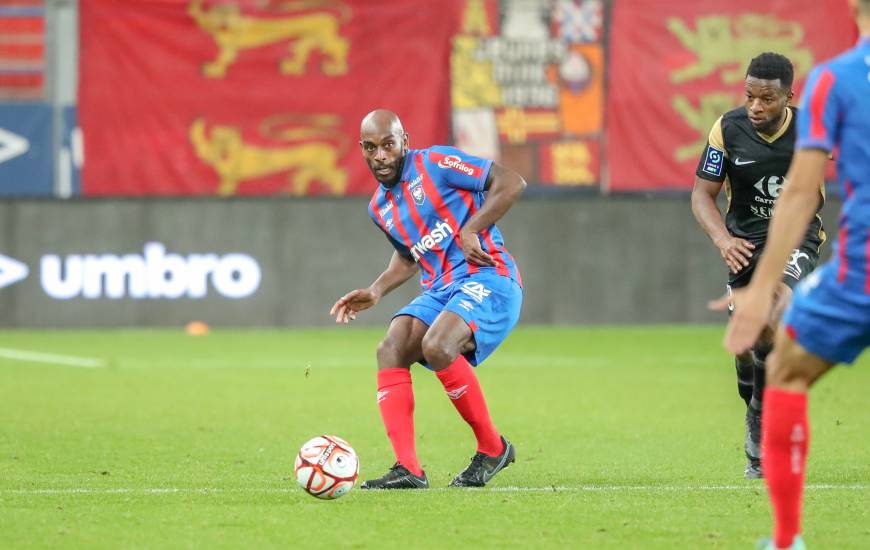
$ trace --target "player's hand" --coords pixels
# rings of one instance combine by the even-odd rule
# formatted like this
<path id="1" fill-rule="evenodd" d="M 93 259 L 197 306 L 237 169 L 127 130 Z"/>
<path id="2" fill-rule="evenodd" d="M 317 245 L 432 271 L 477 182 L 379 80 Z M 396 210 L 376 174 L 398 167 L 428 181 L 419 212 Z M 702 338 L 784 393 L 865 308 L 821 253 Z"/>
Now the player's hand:
<path id="1" fill-rule="evenodd" d="M 480 244 L 480 240 L 477 234 L 469 231 L 460 231 L 460 243 L 463 254 L 467 262 L 473 265 L 494 267 L 497 265 L 492 256 L 485 252 Z"/>
<path id="2" fill-rule="evenodd" d="M 373 307 L 381 297 L 370 288 L 365 289 L 357 289 L 350 292 L 341 297 L 332 307 L 329 314 L 335 316 L 337 323 L 349 323 L 349 321 L 355 320 L 358 312 Z"/>
<path id="3" fill-rule="evenodd" d="M 757 340 L 763 329 L 770 321 L 770 314 L 774 298 L 773 293 L 754 288 L 750 287 L 734 290 L 731 295 L 727 294 L 714 301 L 709 302 L 708 307 L 716 311 L 726 311 L 730 303 L 734 305 L 734 310 L 727 326 L 723 344 L 728 351 L 736 355 L 744 353 L 750 349 Z"/>
<path id="4" fill-rule="evenodd" d="M 730 236 L 716 243 L 722 257 L 724 261 L 732 273 L 737 273 L 749 265 L 749 260 L 753 255 L 752 251 L 756 248 L 754 244 L 746 240 Z"/>

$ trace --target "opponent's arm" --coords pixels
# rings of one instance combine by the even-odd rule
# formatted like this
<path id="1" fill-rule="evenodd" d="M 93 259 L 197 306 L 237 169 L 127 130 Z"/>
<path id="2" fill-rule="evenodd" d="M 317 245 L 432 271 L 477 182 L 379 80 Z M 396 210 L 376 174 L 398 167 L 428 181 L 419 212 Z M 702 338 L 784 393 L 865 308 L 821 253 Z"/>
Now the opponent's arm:
<path id="1" fill-rule="evenodd" d="M 415 262 L 394 251 L 387 268 L 368 288 L 354 290 L 341 297 L 331 308 L 330 315 L 335 315 L 337 323 L 346 323 L 355 319 L 358 312 L 372 307 L 384 296 L 405 282 L 417 272 L 418 267 Z"/>
<path id="2" fill-rule="evenodd" d="M 496 264 L 492 257 L 483 250 L 477 233 L 482 231 L 500 219 L 512 206 L 526 188 L 526 182 L 519 174 L 497 163 L 493 162 L 487 178 L 486 186 L 487 194 L 482 206 L 466 223 L 460 230 L 460 241 L 464 256 L 469 263 L 482 266 L 495 266 Z"/>
<path id="3" fill-rule="evenodd" d="M 734 353 L 741 353 L 751 347 L 768 320 L 775 290 L 782 277 L 782 272 L 790 254 L 800 243 L 818 206 L 819 194 L 819 181 L 823 179 L 828 155 L 826 151 L 815 149 L 800 149 L 794 155 L 789 172 L 786 177 L 788 182 L 777 201 L 769 229 L 765 250 L 761 257 L 748 287 L 742 291 L 736 291 L 733 297 L 734 313 L 726 333 L 725 346 Z M 725 303 L 721 300 L 713 306 L 724 307 Z"/>
<path id="4" fill-rule="evenodd" d="M 735 237 L 729 234 L 716 203 L 716 199 L 722 187 L 722 182 L 711 181 L 696 176 L 691 198 L 691 206 L 694 217 L 705 232 L 717 247 L 725 263 L 734 274 L 749 265 L 749 259 L 755 246 L 749 241 Z"/>

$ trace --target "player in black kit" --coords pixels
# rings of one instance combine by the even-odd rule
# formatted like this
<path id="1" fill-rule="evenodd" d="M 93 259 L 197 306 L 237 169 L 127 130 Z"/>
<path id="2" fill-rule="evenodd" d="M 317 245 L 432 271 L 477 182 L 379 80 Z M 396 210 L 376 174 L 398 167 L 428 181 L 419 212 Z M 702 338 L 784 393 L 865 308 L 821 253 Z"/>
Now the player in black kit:
<path id="1" fill-rule="evenodd" d="M 793 155 L 796 132 L 796 109 L 788 104 L 792 97 L 793 69 L 791 62 L 781 54 L 763 53 L 751 60 L 745 77 L 745 105 L 722 115 L 714 124 L 697 168 L 691 200 L 695 218 L 716 246 L 729 269 L 728 290 L 747 286 L 763 249 L 774 204 L 786 182 L 785 177 Z M 799 248 L 794 250 L 777 289 L 776 300 L 769 323 L 750 352 L 736 357 L 738 392 L 747 405 L 745 420 L 746 426 L 745 451 L 748 461 L 744 474 L 747 479 L 762 478 L 760 443 L 762 398 L 764 386 L 765 361 L 772 348 L 774 333 L 785 307 L 790 302 L 793 287 L 815 267 L 825 235 L 818 212 L 824 203 L 824 184 L 822 180 L 816 216 Z M 724 182 L 728 203 L 724 222 L 715 202 Z"/>

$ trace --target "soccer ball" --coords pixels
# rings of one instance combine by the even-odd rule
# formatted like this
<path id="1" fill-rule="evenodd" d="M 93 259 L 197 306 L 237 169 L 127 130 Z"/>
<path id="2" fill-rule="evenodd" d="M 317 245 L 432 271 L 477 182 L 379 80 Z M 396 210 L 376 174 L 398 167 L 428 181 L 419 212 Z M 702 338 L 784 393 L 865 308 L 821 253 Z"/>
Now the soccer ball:
<path id="1" fill-rule="evenodd" d="M 359 461 L 355 451 L 346 441 L 335 436 L 323 435 L 314 438 L 305 443 L 300 450 L 295 461 L 295 470 L 297 482 L 308 494 L 321 499 L 336 499 L 348 493 L 353 487 L 358 478 L 359 468 Z"/>

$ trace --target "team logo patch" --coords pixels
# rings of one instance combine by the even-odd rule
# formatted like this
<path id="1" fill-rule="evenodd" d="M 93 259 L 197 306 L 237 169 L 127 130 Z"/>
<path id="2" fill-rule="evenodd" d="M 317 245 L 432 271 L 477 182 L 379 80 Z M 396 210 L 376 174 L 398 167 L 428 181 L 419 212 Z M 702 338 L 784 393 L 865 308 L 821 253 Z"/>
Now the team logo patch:
<path id="1" fill-rule="evenodd" d="M 704 163 L 703 172 L 716 176 L 721 176 L 724 160 L 724 152 L 708 145 L 707 150 L 706 158 Z"/>
<path id="2" fill-rule="evenodd" d="M 411 194 L 416 204 L 421 205 L 425 202 L 426 196 L 424 191 L 422 185 L 418 185 L 410 189 Z"/>

